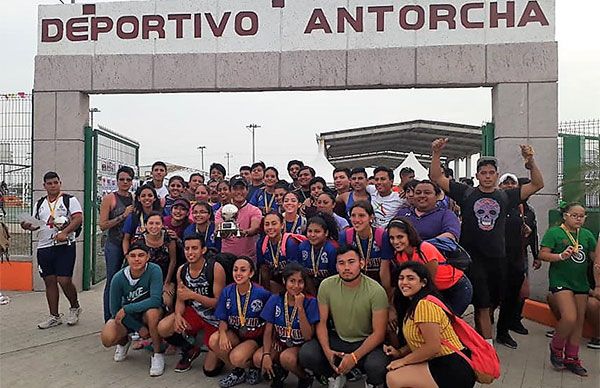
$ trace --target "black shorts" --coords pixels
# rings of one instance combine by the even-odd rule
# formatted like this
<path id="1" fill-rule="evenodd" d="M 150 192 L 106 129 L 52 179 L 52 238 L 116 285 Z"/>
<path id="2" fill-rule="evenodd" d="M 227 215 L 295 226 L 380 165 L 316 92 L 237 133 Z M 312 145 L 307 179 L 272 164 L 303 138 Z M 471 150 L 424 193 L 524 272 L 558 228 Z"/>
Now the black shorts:
<path id="1" fill-rule="evenodd" d="M 552 294 L 563 291 L 569 291 L 573 292 L 574 295 L 588 295 L 589 293 L 589 291 L 575 291 L 570 288 L 566 287 L 550 287 L 549 290 Z"/>
<path id="2" fill-rule="evenodd" d="M 428 361 L 428 367 L 433 378 L 439 388 L 470 388 L 474 386 L 476 382 L 475 374 L 472 368 L 462 356 L 457 353 L 453 353 L 451 354 L 434 358 Z M 470 356 L 469 350 L 465 350 L 466 356 Z"/>
<path id="3" fill-rule="evenodd" d="M 469 268 L 467 275 L 473 286 L 473 292 L 472 303 L 475 308 L 488 308 L 499 305 L 504 293 L 506 278 L 507 264 L 505 258 L 484 258 L 482 259 L 474 258 Z"/>
<path id="4" fill-rule="evenodd" d="M 75 243 L 58 245 L 38 249 L 37 252 L 38 270 L 41 277 L 51 276 L 72 277 L 76 258 L 76 244 Z"/>

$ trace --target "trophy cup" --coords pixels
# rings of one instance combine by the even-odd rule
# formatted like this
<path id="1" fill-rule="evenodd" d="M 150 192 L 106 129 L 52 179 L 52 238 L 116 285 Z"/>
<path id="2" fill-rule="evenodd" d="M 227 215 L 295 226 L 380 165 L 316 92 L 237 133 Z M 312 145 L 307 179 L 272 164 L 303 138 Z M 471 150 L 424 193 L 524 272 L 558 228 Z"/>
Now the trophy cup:
<path id="1" fill-rule="evenodd" d="M 53 223 L 54 226 L 59 232 L 62 231 L 69 225 L 70 221 L 68 217 L 64 216 L 56 216 L 58 217 L 54 218 Z M 71 246 L 71 240 L 68 236 L 67 239 L 67 244 Z M 57 244 L 56 239 L 54 242 L 55 246 Z"/>
<path id="2" fill-rule="evenodd" d="M 231 204 L 225 204 L 221 209 L 221 213 L 223 220 L 216 232 L 216 236 L 219 237 L 223 236 L 225 238 L 234 236 L 239 237 L 241 236 L 240 230 L 235 218 L 237 215 L 238 209 L 235 205 Z"/>

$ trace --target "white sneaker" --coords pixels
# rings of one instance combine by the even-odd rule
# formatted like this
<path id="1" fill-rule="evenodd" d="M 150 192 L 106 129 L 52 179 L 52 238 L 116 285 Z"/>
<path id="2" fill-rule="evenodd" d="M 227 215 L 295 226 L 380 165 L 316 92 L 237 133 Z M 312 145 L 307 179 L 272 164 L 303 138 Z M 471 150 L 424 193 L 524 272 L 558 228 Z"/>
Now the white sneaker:
<path id="1" fill-rule="evenodd" d="M 129 341 L 124 345 L 117 344 L 116 347 L 113 359 L 114 359 L 115 362 L 121 362 L 125 360 L 127 356 L 127 354 L 131 344 L 131 341 Z"/>
<path id="2" fill-rule="evenodd" d="M 60 315 L 58 316 L 50 315 L 46 320 L 41 322 L 37 325 L 39 329 L 46 329 L 57 326 L 61 324 L 62 324 L 62 319 Z"/>
<path id="3" fill-rule="evenodd" d="M 151 361 L 150 376 L 154 377 L 162 375 L 164 372 L 165 363 L 164 358 L 164 354 L 160 353 L 154 353 L 151 359 Z"/>
<path id="4" fill-rule="evenodd" d="M 341 388 L 345 387 L 347 380 L 345 375 L 341 375 L 334 378 L 332 377 L 328 378 L 328 388 Z"/>
<path id="5" fill-rule="evenodd" d="M 67 325 L 72 326 L 78 323 L 79 317 L 82 311 L 81 307 L 76 307 L 78 308 L 71 308 L 69 309 L 69 313 L 66 319 L 66 321 Z"/>

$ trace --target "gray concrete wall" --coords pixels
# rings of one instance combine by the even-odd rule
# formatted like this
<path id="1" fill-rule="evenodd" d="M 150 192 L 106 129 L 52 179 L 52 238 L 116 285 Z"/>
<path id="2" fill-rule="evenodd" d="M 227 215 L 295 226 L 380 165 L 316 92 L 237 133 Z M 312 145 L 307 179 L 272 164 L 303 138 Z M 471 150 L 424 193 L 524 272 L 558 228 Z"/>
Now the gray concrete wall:
<path id="1" fill-rule="evenodd" d="M 530 143 L 537 149 L 536 158 L 545 175 L 546 187 L 530 201 L 537 209 L 541 232 L 547 227 L 547 212 L 556 202 L 557 157 L 556 150 L 558 120 L 557 99 L 558 59 L 556 42 L 539 43 L 485 44 L 399 48 L 226 53 L 108 55 L 77 55 L 35 56 L 34 141 L 34 179 L 37 184 L 35 196 L 39 198 L 42 172 L 55 167 L 63 178 L 63 188 L 81 197 L 83 186 L 83 127 L 87 120 L 88 94 L 290 90 L 451 87 L 492 87 L 493 118 L 496 125 L 496 154 L 501 160 L 501 170 L 525 175 L 517 144 Z M 535 296 L 541 296 L 546 279 L 542 271 L 534 274 Z M 80 286 L 81 261 L 79 257 L 77 279 Z"/>

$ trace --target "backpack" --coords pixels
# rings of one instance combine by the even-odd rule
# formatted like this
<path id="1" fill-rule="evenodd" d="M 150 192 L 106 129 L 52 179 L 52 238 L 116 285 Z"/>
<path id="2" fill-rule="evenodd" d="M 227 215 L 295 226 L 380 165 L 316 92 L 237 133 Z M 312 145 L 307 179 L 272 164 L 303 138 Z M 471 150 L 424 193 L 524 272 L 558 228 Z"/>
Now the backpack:
<path id="1" fill-rule="evenodd" d="M 443 254 L 446 259 L 446 264 L 451 265 L 451 266 L 464 272 L 468 270 L 472 260 L 469 254 L 462 246 L 452 239 L 444 237 L 436 237 L 426 241 L 434 246 Z"/>
<path id="2" fill-rule="evenodd" d="M 500 363 L 499 358 L 493 346 L 477 333 L 475 329 L 462 319 L 451 312 L 441 300 L 429 294 L 425 299 L 437 305 L 448 315 L 454 318 L 450 320 L 454 330 L 462 344 L 470 350 L 471 354 L 470 358 L 452 344 L 446 340 L 442 339 L 441 343 L 455 352 L 465 359 L 473 369 L 477 382 L 484 384 L 490 384 L 500 377 Z"/>
<path id="3" fill-rule="evenodd" d="M 383 228 L 375 227 L 374 230 L 374 238 L 375 242 L 380 249 L 383 247 L 383 240 L 384 230 Z M 354 243 L 355 236 L 355 232 L 354 228 L 347 228 L 345 231 L 345 236 L 344 240 L 345 244 L 350 245 Z"/>
<path id="4" fill-rule="evenodd" d="M 63 203 L 68 213 L 69 215 L 70 213 L 70 200 L 73 196 L 69 194 L 65 193 L 62 194 L 63 199 Z M 39 211 L 41 206 L 46 199 L 48 197 L 46 196 L 41 197 L 36 204 L 36 208 L 35 217 L 36 219 L 40 219 L 39 216 Z M 82 227 L 83 223 L 81 223 L 75 231 L 75 237 L 79 237 L 82 231 Z"/>
<path id="5" fill-rule="evenodd" d="M 298 244 L 302 242 L 307 240 L 307 237 L 303 235 L 299 234 L 289 233 L 284 233 L 282 237 L 281 248 L 281 253 L 282 255 L 287 257 L 286 252 L 286 247 L 288 238 L 291 238 L 295 240 Z M 263 255 L 265 254 L 268 248 L 268 243 L 269 239 L 267 235 L 264 237 L 261 249 Z"/>

